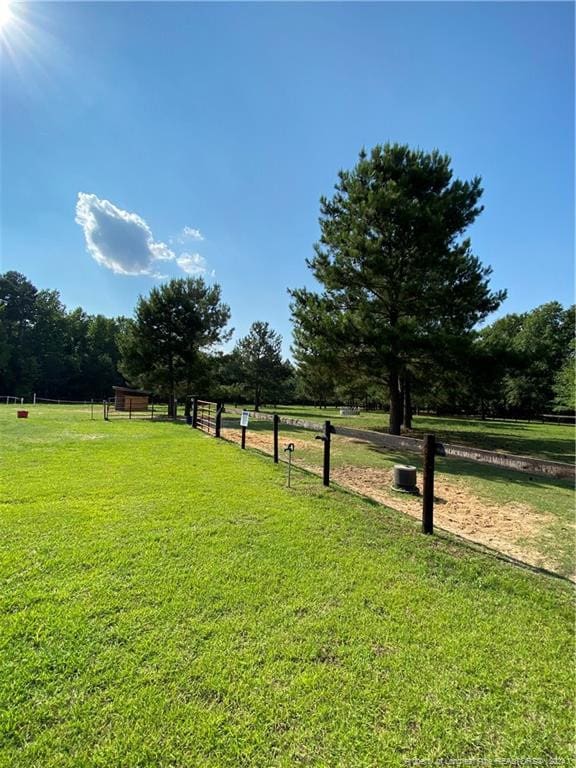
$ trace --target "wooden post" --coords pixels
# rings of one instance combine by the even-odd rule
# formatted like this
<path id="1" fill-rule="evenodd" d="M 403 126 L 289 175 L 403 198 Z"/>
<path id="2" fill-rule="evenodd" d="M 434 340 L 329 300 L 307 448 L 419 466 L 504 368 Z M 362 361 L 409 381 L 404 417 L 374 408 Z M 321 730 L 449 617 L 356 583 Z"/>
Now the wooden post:
<path id="1" fill-rule="evenodd" d="M 223 407 L 219 400 L 216 404 L 215 430 L 215 437 L 220 439 L 222 413 Z"/>
<path id="2" fill-rule="evenodd" d="M 107 420 L 106 407 L 106 400 L 104 400 L 102 401 L 103 405 L 103 419 L 106 420 Z"/>
<path id="3" fill-rule="evenodd" d="M 242 425 L 241 430 L 241 448 L 245 450 L 246 438 L 246 427 Z"/>
<path id="4" fill-rule="evenodd" d="M 277 464 L 279 463 L 279 429 L 280 417 L 276 414 L 274 414 L 273 421 L 273 449 L 274 463 Z"/>
<path id="5" fill-rule="evenodd" d="M 191 426 L 194 428 L 197 428 L 198 408 L 198 398 L 194 396 L 192 404 L 192 422 Z"/>
<path id="6" fill-rule="evenodd" d="M 423 444 L 423 497 L 422 520 L 422 529 L 424 534 L 433 534 L 433 521 L 434 487 L 435 453 L 436 444 L 435 436 L 432 434 L 425 434 Z"/>
<path id="7" fill-rule="evenodd" d="M 330 483 L 330 453 L 331 431 L 331 424 L 329 420 L 325 420 L 324 439 L 323 441 L 324 445 L 323 477 L 323 485 L 328 487 Z"/>
<path id="8" fill-rule="evenodd" d="M 92 398 L 91 403 L 91 419 L 92 421 L 94 417 L 93 408 L 94 404 Z"/>

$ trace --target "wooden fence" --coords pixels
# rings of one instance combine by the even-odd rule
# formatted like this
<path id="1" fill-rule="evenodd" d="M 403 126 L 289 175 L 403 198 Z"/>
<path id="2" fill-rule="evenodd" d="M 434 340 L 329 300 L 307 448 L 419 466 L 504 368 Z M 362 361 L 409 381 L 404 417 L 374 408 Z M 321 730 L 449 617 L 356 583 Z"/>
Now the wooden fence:
<path id="1" fill-rule="evenodd" d="M 435 445 L 435 455 L 445 457 L 453 457 L 530 474 L 540 474 L 563 479 L 574 479 L 575 469 L 573 465 L 554 461 L 499 452 L 495 452 L 451 443 L 444 443 L 437 441 Z M 332 433 L 370 443 L 378 447 L 423 454 L 423 440 L 405 436 L 399 436 L 342 426 L 332 426 Z M 305 420 L 281 417 L 281 423 L 319 432 L 323 430 L 323 425 Z M 272 421 L 274 416 L 270 414 L 251 412 L 251 419 Z M 227 409 L 231 412 L 239 413 L 238 409 Z"/>
<path id="2" fill-rule="evenodd" d="M 550 477 L 574 479 L 575 469 L 572 465 L 553 461 L 504 453 L 488 451 L 460 445 L 438 442 L 433 434 L 424 435 L 423 439 L 393 435 L 343 426 L 335 426 L 328 420 L 322 424 L 303 419 L 283 417 L 273 414 L 250 412 L 250 417 L 255 420 L 273 422 L 274 462 L 278 463 L 278 437 L 280 424 L 296 427 L 317 432 L 317 438 L 324 442 L 323 461 L 323 482 L 326 487 L 330 485 L 330 451 L 332 435 L 339 435 L 346 438 L 359 440 L 381 448 L 419 454 L 422 458 L 423 474 L 422 491 L 422 528 L 425 533 L 433 533 L 435 456 L 452 457 L 531 474 L 542 474 Z M 238 409 L 229 407 L 228 412 L 238 414 L 243 412 Z M 245 428 L 242 429 L 242 447 L 245 448 Z"/>
<path id="3" fill-rule="evenodd" d="M 418 453 L 423 455 L 422 529 L 425 534 L 433 534 L 434 479 L 435 465 L 435 436 L 430 434 L 424 436 L 423 440 L 390 435 L 382 435 L 366 431 L 367 436 L 377 435 L 379 439 L 379 444 L 388 448 L 405 450 Z M 316 438 L 323 442 L 323 483 L 327 488 L 330 484 L 330 456 L 332 435 L 336 434 L 348 437 L 357 437 L 366 433 L 361 430 L 355 430 L 342 427 L 334 427 L 328 419 L 322 424 L 300 419 L 282 418 L 277 415 L 251 412 L 250 416 L 256 420 L 271 421 L 273 425 L 274 462 L 278 463 L 279 459 L 278 454 L 279 430 L 280 424 L 297 427 L 314 431 L 318 433 Z M 227 411 L 234 413 L 243 413 L 239 410 L 231 408 Z M 245 432 L 243 428 L 242 447 L 245 447 Z"/>

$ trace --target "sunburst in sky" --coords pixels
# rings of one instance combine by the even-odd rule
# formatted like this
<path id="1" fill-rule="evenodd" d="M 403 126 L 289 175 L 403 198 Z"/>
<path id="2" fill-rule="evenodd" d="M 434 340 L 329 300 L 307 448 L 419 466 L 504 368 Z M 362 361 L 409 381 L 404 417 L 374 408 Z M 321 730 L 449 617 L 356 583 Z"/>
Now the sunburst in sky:
<path id="1" fill-rule="evenodd" d="M 13 10 L 12 9 L 12 4 L 6 0 L 0 0 L 0 32 L 4 33 L 6 29 L 14 18 Z"/>

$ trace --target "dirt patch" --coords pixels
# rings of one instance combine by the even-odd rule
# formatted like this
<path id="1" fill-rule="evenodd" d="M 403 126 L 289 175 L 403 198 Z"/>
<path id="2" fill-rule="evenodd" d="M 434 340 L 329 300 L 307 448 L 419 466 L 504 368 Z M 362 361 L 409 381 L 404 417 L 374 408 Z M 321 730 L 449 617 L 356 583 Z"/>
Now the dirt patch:
<path id="1" fill-rule="evenodd" d="M 547 528 L 555 520 L 551 515 L 538 512 L 528 505 L 514 502 L 498 505 L 479 498 L 471 492 L 465 481 L 437 473 L 435 479 L 435 500 L 434 517 L 436 526 L 478 543 L 485 545 L 534 566 L 556 571 L 559 565 L 541 552 L 542 542 L 548 539 L 552 546 L 553 540 Z M 389 507 L 420 519 L 422 512 L 422 497 L 397 492 L 392 489 L 393 469 L 345 466 L 331 469 L 331 478 L 340 485 L 377 501 Z M 272 433 L 250 432 L 250 447 L 272 454 Z M 224 429 L 223 436 L 229 440 L 240 443 L 240 430 Z M 291 438 L 297 451 L 310 448 L 310 441 Z M 321 474 L 320 466 L 305 466 L 308 470 L 316 474 Z"/>
<path id="2" fill-rule="evenodd" d="M 435 524 L 441 528 L 492 548 L 536 566 L 555 570 L 556 564 L 541 553 L 537 544 L 542 542 L 542 538 L 547 536 L 546 526 L 553 521 L 552 516 L 536 512 L 529 505 L 512 502 L 502 505 L 490 504 L 471 493 L 464 483 L 453 479 L 448 480 L 437 473 L 435 480 L 435 501 L 434 514 Z M 366 495 L 388 506 L 420 519 L 422 512 L 422 498 L 392 491 L 393 469 L 360 468 L 347 466 L 332 470 L 332 476 L 336 482 L 359 493 Z"/>
<path id="3" fill-rule="evenodd" d="M 247 440 L 247 447 L 251 448 L 255 448 L 261 451 L 272 455 L 273 451 L 273 440 L 272 431 L 264 432 L 250 431 Z M 296 452 L 298 452 L 310 449 L 312 441 L 304 439 L 297 439 L 291 435 L 288 437 L 283 433 L 280 442 L 280 454 L 288 441 L 294 444 Z M 240 444 L 241 440 L 241 433 L 239 429 L 227 428 L 223 428 L 221 432 L 223 438 Z"/>

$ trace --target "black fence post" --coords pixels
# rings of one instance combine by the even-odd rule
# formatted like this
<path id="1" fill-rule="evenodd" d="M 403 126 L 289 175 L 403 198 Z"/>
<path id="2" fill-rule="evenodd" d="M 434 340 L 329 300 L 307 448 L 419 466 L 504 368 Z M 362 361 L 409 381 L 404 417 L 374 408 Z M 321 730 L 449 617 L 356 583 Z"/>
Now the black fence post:
<path id="1" fill-rule="evenodd" d="M 215 430 L 215 437 L 220 439 L 221 427 L 222 413 L 223 407 L 219 400 L 216 404 Z"/>
<path id="2" fill-rule="evenodd" d="M 279 429 L 280 417 L 276 414 L 274 414 L 273 421 L 273 449 L 274 463 L 277 464 L 279 463 Z"/>
<path id="3" fill-rule="evenodd" d="M 330 485 L 330 454 L 331 432 L 332 431 L 330 420 L 325 420 L 324 439 L 323 441 L 324 445 L 323 477 L 323 485 L 327 487 Z"/>
<path id="4" fill-rule="evenodd" d="M 242 425 L 241 430 L 241 448 L 245 450 L 246 440 L 246 427 Z"/>
<path id="5" fill-rule="evenodd" d="M 435 435 L 431 434 L 424 435 L 423 448 L 423 497 L 422 520 L 422 529 L 424 534 L 433 534 L 434 485 L 435 455 L 436 446 Z"/>
<path id="6" fill-rule="evenodd" d="M 132 417 L 132 398 L 129 398 L 129 419 L 133 418 Z"/>
<path id="7" fill-rule="evenodd" d="M 103 405 L 103 419 L 106 420 L 107 420 L 107 413 L 106 404 L 106 400 L 104 400 L 102 401 Z"/>
<path id="8" fill-rule="evenodd" d="M 191 425 L 193 428 L 197 428 L 198 406 L 198 398 L 194 397 L 192 401 L 192 420 Z"/>

